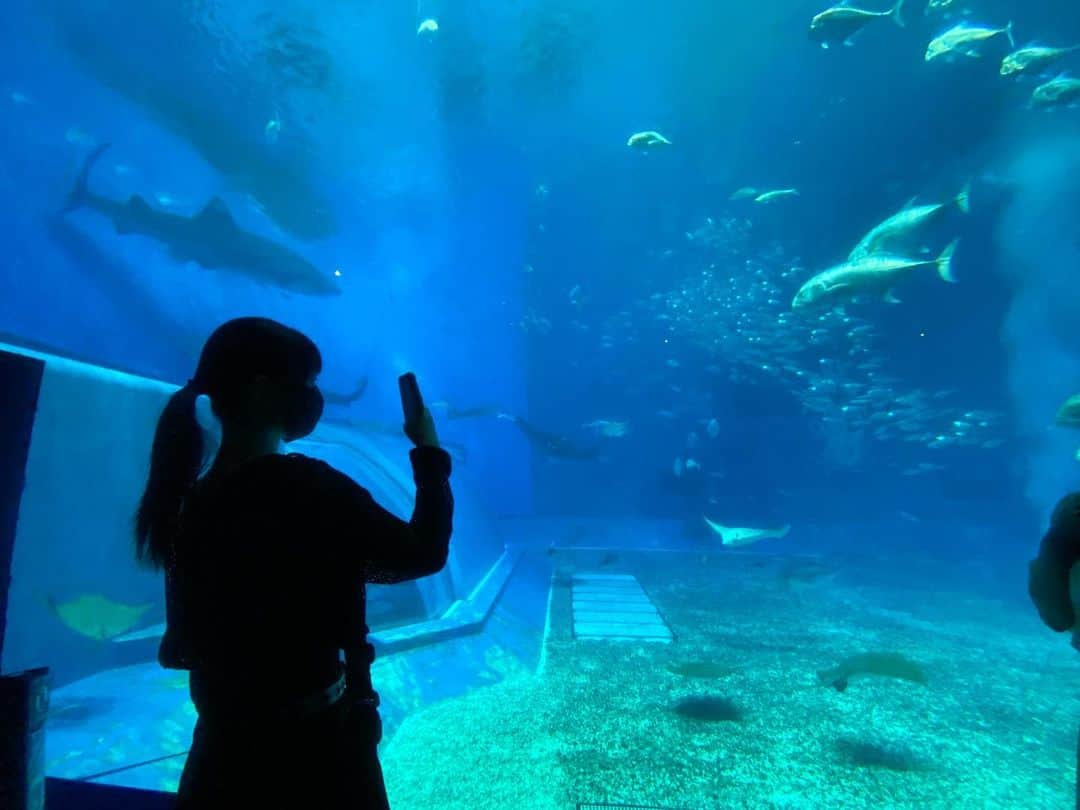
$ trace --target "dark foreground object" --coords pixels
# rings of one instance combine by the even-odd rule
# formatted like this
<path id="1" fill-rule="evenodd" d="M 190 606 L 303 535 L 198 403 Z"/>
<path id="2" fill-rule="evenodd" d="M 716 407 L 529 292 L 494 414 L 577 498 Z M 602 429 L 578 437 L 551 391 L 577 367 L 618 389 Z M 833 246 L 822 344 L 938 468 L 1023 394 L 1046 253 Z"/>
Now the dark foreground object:
<path id="1" fill-rule="evenodd" d="M 348 695 L 329 708 L 307 717 L 261 725 L 256 717 L 247 722 L 209 724 L 202 715 L 196 723 L 191 749 L 178 787 L 177 810 L 232 810 L 240 808 L 309 808 L 321 810 L 390 810 L 376 747 L 381 737 L 381 720 L 374 704 L 353 701 Z"/>
<path id="2" fill-rule="evenodd" d="M 46 810 L 172 810 L 175 804 L 175 795 L 171 793 L 141 790 L 64 779 L 48 778 L 46 782 Z"/>
<path id="3" fill-rule="evenodd" d="M 7 810 L 41 810 L 44 806 L 45 720 L 48 712 L 49 690 L 49 672 L 46 667 L 0 677 L 0 717 L 3 723 L 0 738 L 0 808 Z"/>

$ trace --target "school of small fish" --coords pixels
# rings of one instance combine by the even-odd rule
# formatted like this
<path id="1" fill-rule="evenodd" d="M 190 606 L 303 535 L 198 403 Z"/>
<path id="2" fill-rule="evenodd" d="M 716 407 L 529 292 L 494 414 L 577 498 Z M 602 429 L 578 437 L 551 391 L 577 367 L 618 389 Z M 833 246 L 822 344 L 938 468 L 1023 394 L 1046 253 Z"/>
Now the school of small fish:
<path id="1" fill-rule="evenodd" d="M 788 257 L 779 243 L 764 251 L 750 252 L 747 243 L 752 225 L 747 218 L 709 219 L 686 236 L 686 249 L 709 258 L 702 270 L 672 290 L 656 293 L 605 319 L 600 326 L 600 347 L 616 356 L 638 353 L 644 344 L 669 344 L 672 353 L 651 376 L 627 382 L 627 393 L 634 398 L 666 396 L 675 401 L 654 413 L 658 424 L 689 425 L 685 446 L 677 449 L 668 473 L 678 480 L 702 474 L 721 478 L 723 471 L 703 469 L 708 444 L 729 431 L 709 411 L 712 382 L 723 378 L 739 386 L 769 381 L 793 393 L 822 437 L 851 436 L 858 442 L 896 442 L 937 452 L 947 448 L 993 449 L 1004 445 L 1003 414 L 957 402 L 957 390 L 933 391 L 903 385 L 900 375 L 891 371 L 871 312 L 857 311 L 842 304 L 805 313 L 791 310 L 786 291 L 803 272 L 796 257 Z M 884 462 L 905 478 L 932 474 L 946 467 L 937 460 Z M 629 423 L 598 420 L 583 426 L 605 439 L 628 435 Z M 875 242 L 896 245 L 894 229 L 878 227 L 857 248 L 860 252 Z M 701 373 L 680 358 L 701 351 L 708 359 Z M 944 205 L 959 208 L 966 191 Z M 938 216 L 927 208 L 914 218 Z"/>

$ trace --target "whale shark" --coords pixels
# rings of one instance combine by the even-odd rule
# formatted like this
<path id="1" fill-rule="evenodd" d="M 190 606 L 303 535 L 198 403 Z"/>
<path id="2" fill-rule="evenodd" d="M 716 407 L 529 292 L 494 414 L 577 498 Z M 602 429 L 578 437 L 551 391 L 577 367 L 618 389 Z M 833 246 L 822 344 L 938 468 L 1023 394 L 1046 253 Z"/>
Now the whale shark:
<path id="1" fill-rule="evenodd" d="M 746 545 L 765 539 L 781 538 L 787 535 L 791 526 L 787 524 L 778 529 L 765 529 L 730 527 L 719 524 L 705 517 L 704 519 L 709 528 L 720 537 L 723 545 L 735 546 Z"/>
<path id="2" fill-rule="evenodd" d="M 150 237 L 163 244 L 174 259 L 180 262 L 192 262 L 205 268 L 231 271 L 263 284 L 294 293 L 312 296 L 331 296 L 340 294 L 340 289 L 332 276 L 323 272 L 290 248 L 245 230 L 236 223 L 223 200 L 216 196 L 196 215 L 189 217 L 155 209 L 141 196 L 135 195 L 122 202 L 96 194 L 88 187 L 89 173 L 110 145 L 104 143 L 87 157 L 62 214 L 66 214 L 82 208 L 93 210 L 109 219 L 119 235 L 136 234 Z"/>

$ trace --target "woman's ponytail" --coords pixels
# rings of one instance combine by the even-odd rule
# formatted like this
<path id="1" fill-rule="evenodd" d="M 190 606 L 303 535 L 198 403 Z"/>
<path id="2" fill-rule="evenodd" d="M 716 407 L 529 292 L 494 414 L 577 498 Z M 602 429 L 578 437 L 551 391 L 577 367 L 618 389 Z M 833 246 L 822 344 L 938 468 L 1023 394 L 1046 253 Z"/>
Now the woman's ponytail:
<path id="1" fill-rule="evenodd" d="M 201 429 L 195 417 L 195 404 L 198 393 L 190 383 L 170 397 L 159 419 L 153 441 L 148 478 L 135 518 L 135 547 L 137 560 L 155 569 L 165 567 L 178 527 L 183 501 L 197 480 L 203 461 L 203 441 Z"/>

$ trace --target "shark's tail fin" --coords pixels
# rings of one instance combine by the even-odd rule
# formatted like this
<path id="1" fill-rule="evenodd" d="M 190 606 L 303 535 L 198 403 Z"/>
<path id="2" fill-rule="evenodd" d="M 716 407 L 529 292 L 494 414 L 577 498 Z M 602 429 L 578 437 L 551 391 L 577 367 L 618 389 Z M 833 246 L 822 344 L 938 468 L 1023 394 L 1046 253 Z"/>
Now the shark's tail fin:
<path id="1" fill-rule="evenodd" d="M 710 520 L 707 516 L 703 515 L 703 518 L 708 527 L 716 534 L 721 537 L 721 541 L 723 542 L 723 536 L 728 531 L 728 527 L 722 525 L 714 521 Z"/>
<path id="2" fill-rule="evenodd" d="M 970 179 L 964 186 L 956 197 L 955 202 L 961 213 L 970 213 L 970 202 L 971 184 Z"/>
<path id="3" fill-rule="evenodd" d="M 345 405 L 350 405 L 363 397 L 366 391 L 368 384 L 368 377 L 365 375 L 359 379 L 352 391 L 344 394 L 336 394 L 329 391 L 324 392 L 324 396 L 328 404 Z"/>
<path id="4" fill-rule="evenodd" d="M 953 240 L 942 252 L 935 262 L 939 276 L 945 281 L 951 283 L 956 283 L 956 279 L 951 272 L 951 262 L 959 240 Z"/>
<path id="5" fill-rule="evenodd" d="M 89 175 L 94 166 L 111 144 L 105 143 L 95 148 L 87 157 L 84 162 L 74 186 L 69 194 L 67 202 L 60 214 L 66 214 L 77 209 L 83 205 L 87 197 L 88 191 L 88 181 Z"/>
<path id="6" fill-rule="evenodd" d="M 350 404 L 362 398 L 366 392 L 369 382 L 369 378 L 365 375 L 358 380 L 354 389 L 348 396 Z"/>
<path id="7" fill-rule="evenodd" d="M 1004 30 L 1004 32 L 1007 36 L 1011 47 L 1014 49 L 1016 48 L 1016 42 L 1014 34 L 1014 22 L 1010 20 Z"/>

